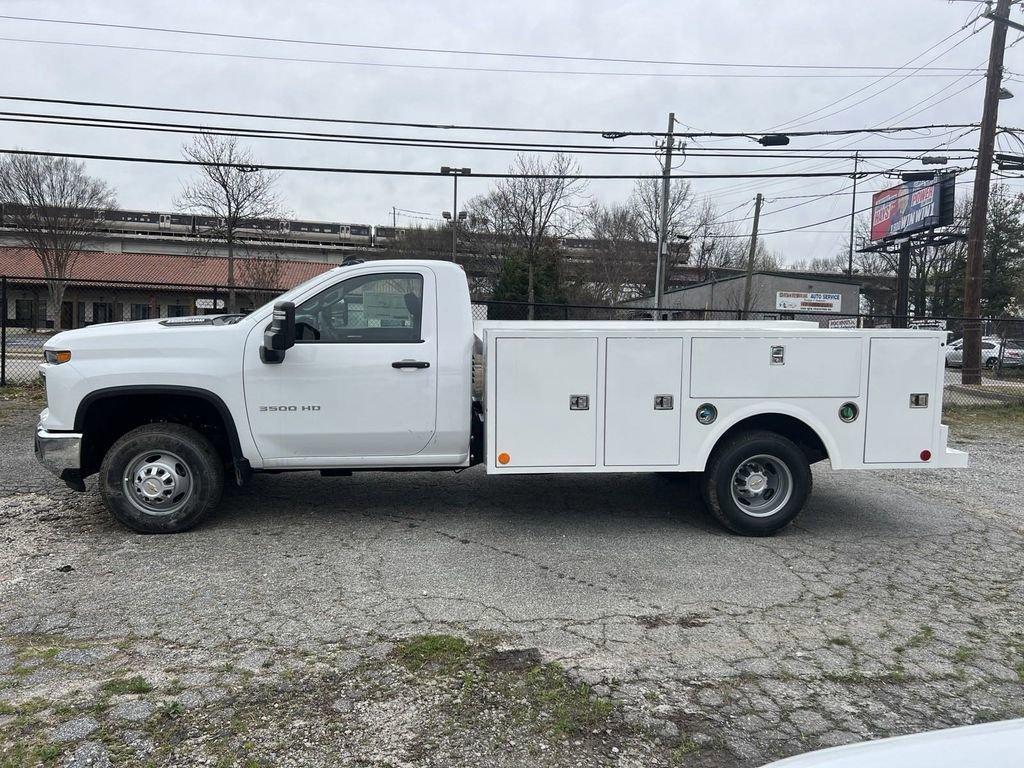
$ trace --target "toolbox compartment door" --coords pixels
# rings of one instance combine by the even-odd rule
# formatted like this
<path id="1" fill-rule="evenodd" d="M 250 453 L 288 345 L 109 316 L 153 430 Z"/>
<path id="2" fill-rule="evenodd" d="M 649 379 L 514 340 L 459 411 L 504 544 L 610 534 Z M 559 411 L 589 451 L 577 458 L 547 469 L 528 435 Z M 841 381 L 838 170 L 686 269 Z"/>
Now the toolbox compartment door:
<path id="1" fill-rule="evenodd" d="M 488 458 L 494 468 L 595 466 L 597 455 L 598 338 L 500 337 L 495 340 L 495 418 L 494 455 Z"/>
<path id="2" fill-rule="evenodd" d="M 936 408 L 941 408 L 941 398 L 935 393 L 939 363 L 939 341 L 933 337 L 918 338 L 897 337 L 893 338 L 874 338 L 870 340 L 869 374 L 866 405 L 865 463 L 923 463 L 920 455 L 922 450 L 936 451 L 933 438 L 936 421 Z M 927 405 L 913 407 L 910 399 L 915 395 L 927 395 Z"/>
<path id="3" fill-rule="evenodd" d="M 605 466 L 676 466 L 680 459 L 680 424 L 683 338 L 613 338 L 607 338 L 605 416 Z"/>
<path id="4" fill-rule="evenodd" d="M 720 337 L 695 337 L 692 342 L 690 397 L 703 399 L 742 398 L 856 397 L 860 395 L 862 364 L 862 340 L 859 336 L 839 337 Z"/>

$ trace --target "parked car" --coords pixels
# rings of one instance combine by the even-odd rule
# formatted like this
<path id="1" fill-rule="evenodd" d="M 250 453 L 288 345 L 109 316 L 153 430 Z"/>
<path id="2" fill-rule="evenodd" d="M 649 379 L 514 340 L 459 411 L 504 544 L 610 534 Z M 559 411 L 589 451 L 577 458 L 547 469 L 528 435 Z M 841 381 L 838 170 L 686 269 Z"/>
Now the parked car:
<path id="1" fill-rule="evenodd" d="M 848 745 L 817 751 L 771 763 L 763 768 L 1009 768 L 1021 765 L 1021 757 L 1024 752 L 1024 718 L 977 725 L 947 729 Z"/>
<path id="2" fill-rule="evenodd" d="M 998 337 L 987 337 L 982 340 L 982 357 L 983 365 L 988 368 L 994 368 L 1000 365 L 1004 367 L 1020 367 L 1024 361 L 1024 348 L 1013 341 L 1006 341 L 1005 345 Z M 963 339 L 958 339 L 948 345 L 945 356 L 947 367 L 962 367 L 963 361 Z"/>

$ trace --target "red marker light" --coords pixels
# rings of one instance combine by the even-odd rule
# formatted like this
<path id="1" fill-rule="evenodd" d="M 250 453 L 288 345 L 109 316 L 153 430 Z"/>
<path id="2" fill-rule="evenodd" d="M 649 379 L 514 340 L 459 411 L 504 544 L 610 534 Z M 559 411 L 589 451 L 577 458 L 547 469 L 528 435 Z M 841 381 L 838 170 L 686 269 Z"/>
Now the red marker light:
<path id="1" fill-rule="evenodd" d="M 929 461 L 932 456 L 931 451 L 926 449 L 926 450 L 921 451 L 920 455 L 920 459 L 925 462 Z"/>

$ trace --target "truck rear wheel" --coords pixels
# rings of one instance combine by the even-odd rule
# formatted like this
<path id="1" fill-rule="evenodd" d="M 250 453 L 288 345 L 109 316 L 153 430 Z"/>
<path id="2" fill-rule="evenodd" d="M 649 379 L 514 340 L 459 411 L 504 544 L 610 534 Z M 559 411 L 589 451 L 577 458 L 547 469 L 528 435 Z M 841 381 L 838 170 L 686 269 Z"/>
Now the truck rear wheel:
<path id="1" fill-rule="evenodd" d="M 186 426 L 169 423 L 154 423 L 139 427 L 120 437 L 105 454 L 99 474 L 100 491 L 106 505 L 116 519 L 128 528 L 143 533 L 171 533 L 185 531 L 196 525 L 220 500 L 224 482 L 224 473 L 221 460 L 214 447 L 204 435 Z"/>
<path id="2" fill-rule="evenodd" d="M 811 491 L 812 479 L 808 459 L 802 450 L 788 438 L 768 431 L 752 431 L 735 435 L 717 447 L 709 460 L 702 482 L 702 493 L 708 509 L 719 522 L 731 531 L 742 535 L 757 536 L 771 535 L 788 525 L 802 509 Z"/>

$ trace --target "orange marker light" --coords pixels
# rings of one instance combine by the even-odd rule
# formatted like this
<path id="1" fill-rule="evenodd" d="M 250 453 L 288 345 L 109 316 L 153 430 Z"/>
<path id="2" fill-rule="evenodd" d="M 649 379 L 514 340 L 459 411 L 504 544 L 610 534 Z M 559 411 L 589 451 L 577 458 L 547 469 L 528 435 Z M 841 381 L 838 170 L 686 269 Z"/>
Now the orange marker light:
<path id="1" fill-rule="evenodd" d="M 497 457 L 499 464 L 504 465 L 508 464 L 510 460 L 510 456 L 508 453 L 502 452 Z"/>

